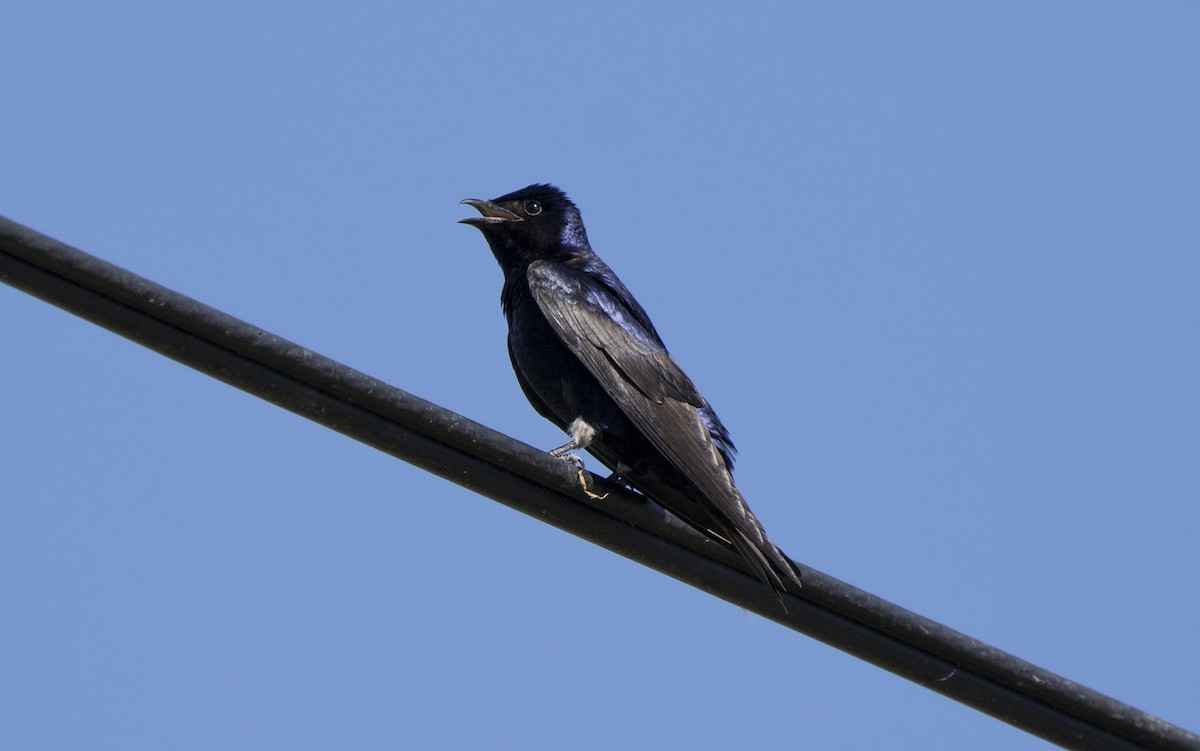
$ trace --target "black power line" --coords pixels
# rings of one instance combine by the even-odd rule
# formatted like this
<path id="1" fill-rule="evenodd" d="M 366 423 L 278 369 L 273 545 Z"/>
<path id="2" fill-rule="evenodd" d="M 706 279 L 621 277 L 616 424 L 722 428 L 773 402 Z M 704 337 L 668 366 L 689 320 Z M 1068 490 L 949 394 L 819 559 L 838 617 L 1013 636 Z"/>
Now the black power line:
<path id="1" fill-rule="evenodd" d="M 180 362 L 440 476 L 828 644 L 1064 747 L 1096 749 L 1200 749 L 1200 736 L 1050 672 L 803 565 L 804 588 L 800 595 L 786 595 L 786 613 L 773 593 L 745 569 L 740 558 L 643 499 L 592 475 L 585 475 L 593 493 L 608 495 L 599 503 L 583 492 L 577 471 L 545 453 L 106 262 L 0 217 L 0 280 Z"/>

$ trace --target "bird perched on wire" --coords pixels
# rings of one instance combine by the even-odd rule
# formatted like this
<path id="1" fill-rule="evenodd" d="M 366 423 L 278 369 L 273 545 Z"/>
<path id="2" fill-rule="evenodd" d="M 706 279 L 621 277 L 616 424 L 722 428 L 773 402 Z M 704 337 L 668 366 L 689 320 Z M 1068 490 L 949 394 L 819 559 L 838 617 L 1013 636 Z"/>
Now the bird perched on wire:
<path id="1" fill-rule="evenodd" d="M 461 202 L 477 209 L 481 216 L 460 220 L 481 230 L 503 272 L 502 307 L 508 323 L 508 350 L 520 387 L 537 412 L 568 433 L 570 441 L 550 453 L 572 459 L 572 451 L 586 449 L 624 481 L 694 527 L 731 545 L 744 557 L 753 572 L 778 593 L 801 587 L 798 569 L 769 539 L 737 488 L 731 474 L 735 449 L 726 428 L 667 350 L 646 313 L 613 271 L 592 251 L 578 208 L 562 191 L 549 184 L 532 185 L 490 201 L 469 198 Z"/>

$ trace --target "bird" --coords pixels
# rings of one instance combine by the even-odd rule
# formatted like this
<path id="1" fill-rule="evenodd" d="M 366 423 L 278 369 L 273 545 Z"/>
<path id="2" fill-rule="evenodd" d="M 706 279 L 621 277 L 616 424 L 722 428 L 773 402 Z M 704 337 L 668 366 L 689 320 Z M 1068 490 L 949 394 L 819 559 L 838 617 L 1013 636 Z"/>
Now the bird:
<path id="1" fill-rule="evenodd" d="M 782 593 L 801 589 L 800 570 L 770 539 L 733 481 L 732 472 L 736 450 L 727 428 L 668 351 L 645 310 L 607 264 L 591 248 L 579 209 L 561 189 L 546 183 L 532 185 L 491 200 L 463 199 L 480 214 L 459 220 L 481 231 L 504 275 L 500 304 L 508 325 L 508 353 L 521 390 L 536 411 L 568 434 L 568 442 L 549 453 L 582 465 L 574 451 L 586 450 L 613 472 L 613 477 L 662 506 L 693 528 L 732 547 L 782 602 Z"/>

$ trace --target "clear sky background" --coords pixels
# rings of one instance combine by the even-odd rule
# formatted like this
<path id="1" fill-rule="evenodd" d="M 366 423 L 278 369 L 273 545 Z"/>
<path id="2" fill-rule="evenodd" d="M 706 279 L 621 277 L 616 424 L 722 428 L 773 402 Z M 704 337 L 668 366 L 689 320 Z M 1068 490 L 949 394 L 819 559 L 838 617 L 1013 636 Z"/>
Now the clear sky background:
<path id="1" fill-rule="evenodd" d="M 776 541 L 798 560 L 1192 730 L 1200 730 L 1200 346 L 1200 5 L 1189 3 L 480 4 L 476 3 L 6 3 L 0 52 L 0 213 L 540 448 L 563 441 L 523 400 L 506 358 L 498 269 L 459 199 L 493 197 L 533 182 L 556 182 L 580 204 L 593 244 L 641 300 L 675 355 L 728 424 L 741 451 L 737 480 Z M 0 747 L 13 749 L 678 748 L 1042 748 L 1041 740 L 464 490 L 199 374 L 6 286 L 0 290 Z"/>

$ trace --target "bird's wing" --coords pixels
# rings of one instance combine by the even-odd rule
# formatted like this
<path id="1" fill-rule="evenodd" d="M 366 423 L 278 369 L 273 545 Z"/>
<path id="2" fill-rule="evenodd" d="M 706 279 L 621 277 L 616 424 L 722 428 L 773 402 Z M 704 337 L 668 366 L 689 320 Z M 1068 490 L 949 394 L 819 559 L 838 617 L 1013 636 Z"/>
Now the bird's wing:
<path id="1" fill-rule="evenodd" d="M 739 528 L 750 519 L 753 527 L 758 526 L 733 483 L 727 466 L 699 411 L 706 403 L 688 377 L 659 342 L 607 288 L 583 272 L 558 263 L 540 261 L 529 265 L 528 278 L 534 299 L 561 340 L 576 355 L 633 424 L 715 507 L 716 512 Z"/>

